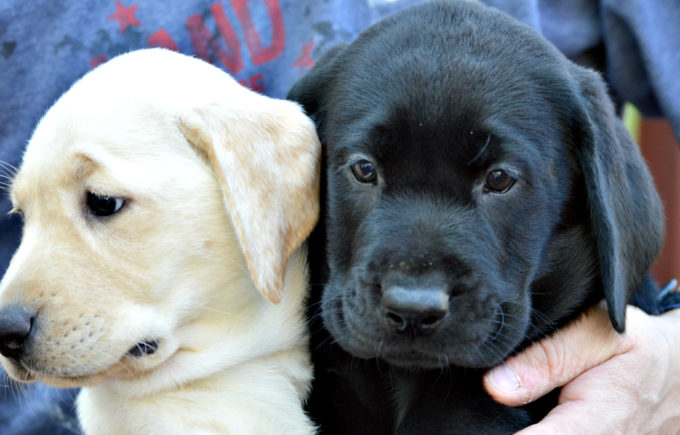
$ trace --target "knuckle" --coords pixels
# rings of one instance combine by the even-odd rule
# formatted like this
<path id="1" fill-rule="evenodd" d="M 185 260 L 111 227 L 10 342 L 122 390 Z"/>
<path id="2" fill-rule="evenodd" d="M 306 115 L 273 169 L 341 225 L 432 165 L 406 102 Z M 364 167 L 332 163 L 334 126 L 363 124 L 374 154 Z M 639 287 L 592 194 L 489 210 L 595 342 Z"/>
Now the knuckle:
<path id="1" fill-rule="evenodd" d="M 558 382 L 564 380 L 566 372 L 565 367 L 565 362 L 567 361 L 568 353 L 565 347 L 561 345 L 561 341 L 551 340 L 543 340 L 539 342 L 538 348 L 541 354 L 541 358 L 544 362 L 549 377 L 552 382 Z"/>

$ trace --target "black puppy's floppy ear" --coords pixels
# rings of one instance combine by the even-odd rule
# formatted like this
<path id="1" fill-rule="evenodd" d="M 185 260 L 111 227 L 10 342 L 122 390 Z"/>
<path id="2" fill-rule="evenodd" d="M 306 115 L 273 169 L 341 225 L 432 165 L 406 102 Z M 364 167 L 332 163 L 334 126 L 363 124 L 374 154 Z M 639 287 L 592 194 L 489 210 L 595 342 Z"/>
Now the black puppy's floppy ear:
<path id="1" fill-rule="evenodd" d="M 576 152 L 584 176 L 592 230 L 597 246 L 597 253 L 603 290 L 612 324 L 619 333 L 625 330 L 625 311 L 629 298 L 657 256 L 662 244 L 664 228 L 662 207 L 651 176 L 637 146 L 615 113 L 604 85 L 598 74 L 574 65 L 572 71 L 579 84 L 581 109 L 575 126 L 576 140 Z"/>
<path id="2" fill-rule="evenodd" d="M 260 293 L 271 303 L 280 302 L 287 262 L 294 250 L 302 244 L 317 222 L 319 210 L 320 147 L 313 123 L 302 112 L 299 106 L 293 102 L 268 98 L 243 89 L 241 98 L 212 104 L 186 111 L 179 119 L 180 129 L 190 144 L 206 157 L 220 183 L 227 213 L 231 219 L 253 280 Z"/>

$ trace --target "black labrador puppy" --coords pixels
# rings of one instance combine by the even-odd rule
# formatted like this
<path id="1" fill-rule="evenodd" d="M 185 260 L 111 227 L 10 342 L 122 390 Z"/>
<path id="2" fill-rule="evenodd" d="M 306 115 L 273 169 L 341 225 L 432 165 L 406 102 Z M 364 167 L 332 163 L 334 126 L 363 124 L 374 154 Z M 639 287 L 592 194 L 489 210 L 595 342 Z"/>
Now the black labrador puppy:
<path id="1" fill-rule="evenodd" d="M 571 63 L 536 32 L 503 14 L 472 1 L 424 3 L 396 14 L 369 28 L 352 44 L 333 48 L 293 88 L 288 97 L 302 104 L 315 121 L 325 150 L 327 211 L 310 247 L 316 282 L 326 282 L 319 300 L 324 329 L 313 323 L 316 382 L 309 409 L 325 433 L 511 433 L 536 421 L 554 404 L 554 396 L 527 407 L 509 408 L 494 402 L 481 387 L 481 374 L 532 342 L 552 332 L 604 297 L 614 329 L 624 331 L 626 306 L 657 255 L 662 242 L 663 218 L 658 196 L 639 151 L 617 117 L 599 75 Z M 651 311 L 659 310 L 653 283 L 647 279 L 636 297 Z"/>

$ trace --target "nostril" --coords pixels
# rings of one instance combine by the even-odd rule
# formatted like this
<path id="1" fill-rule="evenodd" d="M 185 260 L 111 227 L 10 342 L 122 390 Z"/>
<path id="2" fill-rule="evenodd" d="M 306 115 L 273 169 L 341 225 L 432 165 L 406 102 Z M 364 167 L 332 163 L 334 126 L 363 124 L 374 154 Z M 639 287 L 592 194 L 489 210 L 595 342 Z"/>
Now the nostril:
<path id="1" fill-rule="evenodd" d="M 433 311 L 426 313 L 421 316 L 417 325 L 422 332 L 424 332 L 436 328 L 438 325 L 446 315 L 448 311 L 440 310 L 438 311 Z"/>
<path id="2" fill-rule="evenodd" d="M 408 327 L 408 321 L 403 317 L 396 313 L 386 310 L 385 313 L 385 317 L 392 328 L 399 332 L 404 332 Z"/>
<path id="3" fill-rule="evenodd" d="M 33 314 L 22 307 L 16 306 L 11 306 L 0 310 L 0 354 L 6 357 L 15 359 L 20 357 L 23 351 L 25 342 L 31 332 L 35 318 Z"/>

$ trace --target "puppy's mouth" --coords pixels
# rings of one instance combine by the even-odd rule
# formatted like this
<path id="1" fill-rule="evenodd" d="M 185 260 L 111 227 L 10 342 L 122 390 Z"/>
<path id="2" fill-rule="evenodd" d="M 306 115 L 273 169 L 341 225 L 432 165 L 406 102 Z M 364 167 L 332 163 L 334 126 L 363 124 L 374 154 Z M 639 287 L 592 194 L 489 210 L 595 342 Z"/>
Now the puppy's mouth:
<path id="1" fill-rule="evenodd" d="M 38 368 L 19 360 L 9 360 L 8 374 L 16 381 L 27 383 L 38 381 L 57 387 L 71 388 L 95 385 L 107 379 L 134 377 L 151 370 L 163 361 L 152 362 L 153 367 L 146 367 L 144 360 L 157 352 L 161 346 L 160 339 L 146 339 L 139 342 L 129 349 L 124 355 L 111 365 L 100 370 L 91 373 L 75 374 L 60 373 Z"/>
<path id="2" fill-rule="evenodd" d="M 159 346 L 159 341 L 155 339 L 153 340 L 145 340 L 138 343 L 130 349 L 127 353 L 128 356 L 135 358 L 139 358 L 150 355 L 154 354 L 158 350 Z"/>
<path id="3" fill-rule="evenodd" d="M 420 352 L 416 350 L 410 349 L 411 350 L 397 351 L 394 353 L 385 353 L 379 357 L 392 365 L 407 370 L 440 369 L 448 366 L 452 364 L 444 354 L 439 354 L 433 355 Z"/>
<path id="4" fill-rule="evenodd" d="M 409 370 L 432 369 L 440 369 L 452 365 L 471 368 L 482 368 L 491 367 L 501 362 L 519 343 L 525 329 L 520 319 L 524 317 L 517 313 L 511 313 L 499 303 L 489 301 L 483 305 L 491 307 L 478 321 L 446 326 L 441 333 L 417 335 L 401 334 L 385 330 L 377 319 L 362 313 L 356 313 L 344 303 L 342 299 L 338 298 L 324 307 L 326 325 L 335 337 L 340 346 L 353 355 L 362 358 L 379 358 L 396 367 Z M 372 319 L 367 325 L 366 318 Z M 511 317 L 512 322 L 507 319 Z"/>

